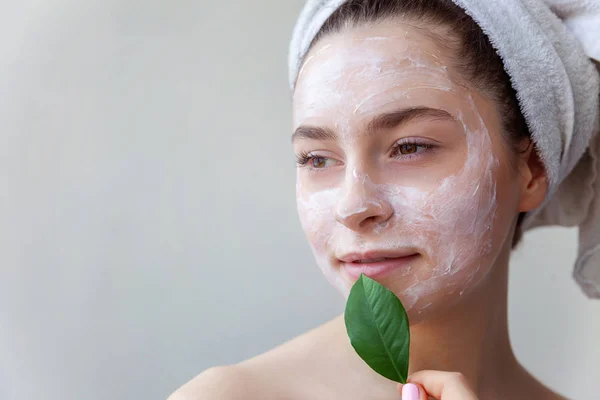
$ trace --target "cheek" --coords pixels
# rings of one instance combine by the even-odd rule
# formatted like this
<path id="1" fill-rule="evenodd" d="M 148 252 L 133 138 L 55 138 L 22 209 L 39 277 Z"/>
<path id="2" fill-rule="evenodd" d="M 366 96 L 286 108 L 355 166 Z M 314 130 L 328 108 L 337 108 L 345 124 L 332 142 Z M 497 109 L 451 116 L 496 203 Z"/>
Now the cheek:
<path id="1" fill-rule="evenodd" d="M 335 229 L 339 229 L 339 225 L 336 220 L 334 211 L 335 207 L 339 200 L 340 193 L 340 189 L 331 189 L 318 192 L 313 192 L 305 191 L 298 176 L 297 195 L 297 208 L 302 227 L 304 231 L 314 255 L 317 263 L 323 274 L 330 284 L 340 292 L 346 299 L 349 295 L 350 287 L 331 263 L 328 255 L 335 246 L 334 239 L 341 237 L 334 234 Z"/>
<path id="2" fill-rule="evenodd" d="M 317 192 L 312 192 L 304 188 L 299 172 L 297 178 L 296 197 L 298 214 L 304 232 L 313 250 L 317 254 L 322 254 L 326 251 L 336 223 L 335 216 L 333 211 L 339 199 L 339 189 L 330 189 Z"/>
<path id="3" fill-rule="evenodd" d="M 398 288 L 396 292 L 413 314 L 420 315 L 433 305 L 447 307 L 455 303 L 461 296 L 477 287 L 490 273 L 503 246 L 507 230 L 503 213 L 499 213 L 498 207 L 497 186 L 500 178 L 498 160 L 493 156 L 491 139 L 482 122 L 479 130 L 469 134 L 469 155 L 462 172 L 458 176 L 446 178 L 436 190 L 424 200 L 421 215 L 414 218 L 416 231 L 418 231 L 427 253 L 427 267 L 422 269 L 415 284 Z"/>
<path id="4" fill-rule="evenodd" d="M 399 218 L 408 222 L 404 224 L 398 223 L 397 231 L 394 235 L 399 242 L 407 241 L 422 250 L 423 262 L 412 267 L 410 273 L 392 276 L 388 282 L 382 282 L 400 298 L 409 313 L 412 321 L 416 322 L 430 310 L 438 310 L 442 307 L 450 306 L 460 299 L 462 295 L 476 287 L 491 271 L 494 259 L 492 229 L 496 203 L 493 197 L 475 196 L 470 192 L 463 192 L 463 187 L 457 186 L 460 180 L 455 180 L 454 185 L 446 184 L 446 189 L 441 188 L 426 198 L 425 207 L 410 207 L 405 204 L 394 206 Z"/>
<path id="5" fill-rule="evenodd" d="M 490 234 L 496 209 L 495 186 L 492 180 L 466 175 L 448 178 L 432 193 L 414 193 L 407 195 L 405 187 L 393 199 L 398 236 L 414 241 L 416 246 L 423 249 L 428 267 L 419 270 L 419 282 L 434 280 L 440 282 L 446 278 L 449 285 L 453 279 L 458 279 L 461 273 L 470 273 L 490 250 L 492 238 Z"/>

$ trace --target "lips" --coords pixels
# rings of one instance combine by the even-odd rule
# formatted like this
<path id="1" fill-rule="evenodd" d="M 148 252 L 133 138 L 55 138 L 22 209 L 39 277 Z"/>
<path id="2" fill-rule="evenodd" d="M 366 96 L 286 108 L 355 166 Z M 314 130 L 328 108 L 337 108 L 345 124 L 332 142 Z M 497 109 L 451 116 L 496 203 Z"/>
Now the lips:
<path id="1" fill-rule="evenodd" d="M 393 258 L 379 257 L 381 258 L 367 259 L 362 259 L 353 261 L 353 263 L 363 264 L 367 264 L 381 262 L 386 260 L 395 259 Z"/>
<path id="2" fill-rule="evenodd" d="M 365 263 L 383 261 L 387 259 L 393 259 L 411 256 L 418 253 L 415 248 L 400 248 L 402 249 L 379 250 L 372 250 L 364 252 L 356 252 L 343 254 L 337 257 L 339 261 L 346 263 L 352 263 L 356 262 Z"/>
<path id="3" fill-rule="evenodd" d="M 358 279 L 362 273 L 371 278 L 382 277 L 408 267 L 421 255 L 412 249 L 405 250 L 385 251 L 374 251 L 363 253 L 353 253 L 341 256 L 337 259 L 341 262 L 341 266 L 348 276 L 353 279 Z"/>

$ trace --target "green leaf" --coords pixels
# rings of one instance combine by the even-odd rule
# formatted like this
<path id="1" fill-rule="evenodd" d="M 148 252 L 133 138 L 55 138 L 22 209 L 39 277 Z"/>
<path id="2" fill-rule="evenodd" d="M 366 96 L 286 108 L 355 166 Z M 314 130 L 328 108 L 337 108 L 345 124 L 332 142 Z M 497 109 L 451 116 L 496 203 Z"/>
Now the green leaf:
<path id="1" fill-rule="evenodd" d="M 402 383 L 406 383 L 408 373 L 410 334 L 408 317 L 404 308 L 399 299 L 387 288 L 362 274 L 353 286 L 347 301 L 344 317 L 347 331 L 351 343 L 358 355 L 374 370 L 381 375 L 391 380 Z"/>

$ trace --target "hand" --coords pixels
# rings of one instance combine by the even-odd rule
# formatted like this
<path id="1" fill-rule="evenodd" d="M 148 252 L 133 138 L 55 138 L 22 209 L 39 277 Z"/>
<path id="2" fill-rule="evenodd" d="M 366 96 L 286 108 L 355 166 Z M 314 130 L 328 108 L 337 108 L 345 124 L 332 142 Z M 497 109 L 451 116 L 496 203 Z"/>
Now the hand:
<path id="1" fill-rule="evenodd" d="M 462 374 L 453 372 L 431 371 L 421 371 L 409 376 L 406 385 L 398 384 L 398 390 L 402 396 L 402 400 L 426 400 L 430 397 L 439 400 L 478 400 L 477 397 Z"/>

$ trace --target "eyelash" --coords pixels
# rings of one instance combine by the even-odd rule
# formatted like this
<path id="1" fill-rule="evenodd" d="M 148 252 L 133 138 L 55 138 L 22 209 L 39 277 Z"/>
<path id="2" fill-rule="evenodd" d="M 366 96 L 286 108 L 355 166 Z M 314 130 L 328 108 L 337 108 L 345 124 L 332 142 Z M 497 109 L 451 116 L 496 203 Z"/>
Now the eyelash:
<path id="1" fill-rule="evenodd" d="M 392 156 L 395 158 L 401 158 L 408 159 L 419 156 L 423 151 L 431 150 L 431 149 L 435 148 L 435 145 L 425 142 L 419 141 L 415 139 L 401 139 L 394 144 L 392 148 Z M 399 152 L 402 146 L 406 145 L 413 145 L 418 148 L 424 149 L 420 152 L 417 152 L 413 154 L 408 154 L 396 156 Z"/>
<path id="2" fill-rule="evenodd" d="M 435 145 L 431 144 L 432 143 L 421 142 L 414 139 L 402 139 L 394 144 L 391 151 L 392 157 L 397 158 L 410 159 L 419 156 L 419 152 L 412 154 L 408 154 L 397 156 L 402 146 L 409 145 L 413 145 L 426 151 L 435 148 Z M 326 159 L 330 159 L 330 157 L 320 156 L 307 152 L 301 151 L 296 157 L 296 162 L 298 167 L 308 167 L 315 170 L 324 169 L 322 168 L 318 168 L 310 167 L 309 163 L 314 159 L 319 158 Z"/>
<path id="3" fill-rule="evenodd" d="M 306 167 L 312 159 L 319 158 L 326 158 L 328 157 L 319 156 L 309 153 L 302 151 L 296 157 L 296 162 L 299 167 Z"/>

